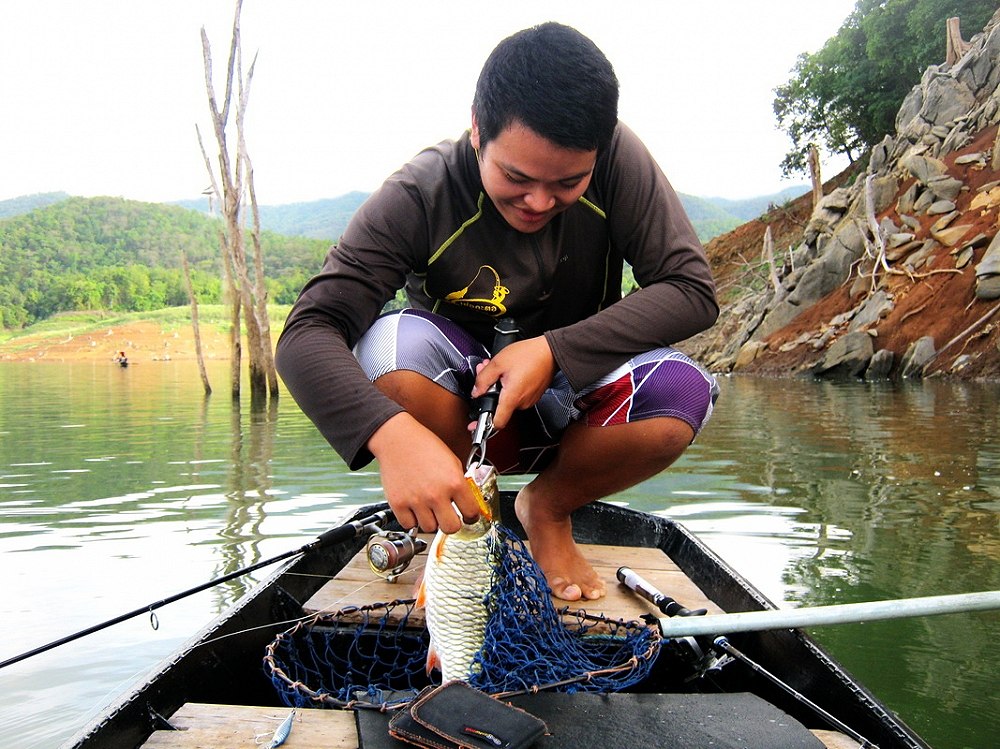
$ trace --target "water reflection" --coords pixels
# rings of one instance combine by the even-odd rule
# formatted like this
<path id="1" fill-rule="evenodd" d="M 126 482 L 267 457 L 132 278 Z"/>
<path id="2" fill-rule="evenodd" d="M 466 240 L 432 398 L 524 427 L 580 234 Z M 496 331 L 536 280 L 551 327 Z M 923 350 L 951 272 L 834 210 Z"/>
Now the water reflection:
<path id="1" fill-rule="evenodd" d="M 1000 532 L 997 496 L 1000 478 L 995 470 L 998 452 L 997 387 L 988 385 L 924 382 L 893 386 L 802 382 L 727 381 L 720 407 L 726 415 L 707 430 L 697 450 L 713 459 L 705 463 L 694 453 L 683 466 L 699 473 L 716 464 L 738 481 L 723 488 L 724 495 L 736 488 L 745 502 L 703 500 L 667 508 L 718 547 L 726 558 L 764 589 L 799 606 L 1000 589 L 1000 571 L 996 564 Z M 993 688 L 996 658 L 994 644 L 1000 628 L 996 612 L 916 619 L 910 621 L 824 628 L 814 633 L 842 662 L 937 746 L 986 746 L 986 732 L 968 716 L 987 716 L 993 732 L 1000 724 L 1000 699 Z M 670 484 L 666 473 L 656 481 Z"/>
<path id="2" fill-rule="evenodd" d="M 256 412 L 217 394 L 205 399 L 194 365 L 149 363 L 125 369 L 100 365 L 0 365 L 0 545 L 5 571 L 0 584 L 0 616 L 5 636 L 1 659 L 295 547 L 325 530 L 349 509 L 382 498 L 375 470 L 350 474 L 288 397 Z M 717 413 L 703 435 L 676 466 L 615 501 L 678 518 L 777 603 L 799 606 L 1000 588 L 1000 496 L 997 387 L 929 382 L 894 386 L 725 378 Z M 1000 634 L 997 614 L 975 614 L 827 628 L 814 633 L 844 664 L 937 747 L 986 746 L 1000 725 L 1000 699 L 992 688 L 996 660 L 990 647 Z M 253 579 L 240 578 L 162 610 L 157 631 L 143 618 L 0 672 L 0 722 L 19 747 L 53 746 L 135 677 L 245 591 Z"/>
<path id="3" fill-rule="evenodd" d="M 842 581 L 863 579 L 876 588 L 918 595 L 951 590 L 971 567 L 980 571 L 971 578 L 993 584 L 998 538 L 998 516 L 992 500 L 1000 484 L 993 469 L 997 459 L 996 393 L 993 387 L 929 382 L 900 388 L 796 381 L 765 383 L 735 379 L 727 382 L 720 407 L 725 421 L 712 423 L 680 468 L 714 472 L 718 468 L 739 481 L 722 486 L 710 504 L 718 512 L 718 498 L 730 491 L 768 505 L 767 517 L 794 513 L 796 528 L 782 533 L 782 539 L 808 541 L 814 552 L 789 570 L 789 580 L 807 592 L 801 603 L 825 600 L 840 592 Z M 670 471 L 656 481 L 670 483 Z"/>

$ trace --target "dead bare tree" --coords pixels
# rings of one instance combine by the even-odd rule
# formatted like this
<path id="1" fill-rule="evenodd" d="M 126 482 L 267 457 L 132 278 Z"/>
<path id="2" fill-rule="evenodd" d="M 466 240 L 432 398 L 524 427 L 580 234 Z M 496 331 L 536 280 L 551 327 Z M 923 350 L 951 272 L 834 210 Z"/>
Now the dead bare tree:
<path id="1" fill-rule="evenodd" d="M 260 329 L 260 336 L 263 343 L 264 368 L 266 373 L 269 391 L 272 397 L 278 397 L 279 388 L 271 341 L 269 314 L 267 308 L 268 299 L 263 266 L 263 254 L 260 239 L 261 234 L 259 211 L 253 180 L 253 169 L 241 132 L 240 147 L 247 169 L 247 180 L 253 225 L 251 231 L 254 253 L 254 295 L 255 311 Z"/>
<path id="2" fill-rule="evenodd" d="M 922 273 L 913 272 L 905 267 L 901 270 L 889 266 L 887 258 L 885 234 L 876 217 L 873 183 L 876 175 L 867 175 L 864 186 L 865 204 L 865 220 L 872 237 L 871 241 L 866 237 L 863 230 L 861 220 L 857 219 L 858 224 L 865 242 L 865 251 L 863 258 L 872 261 L 869 295 L 874 294 L 880 283 L 879 274 L 880 270 L 886 275 L 906 275 L 911 282 L 939 274 L 959 274 L 963 271 L 954 268 L 929 270 Z"/>
<path id="3" fill-rule="evenodd" d="M 952 17 L 947 19 L 946 24 L 946 64 L 953 65 L 959 61 L 971 47 L 971 44 L 963 40 L 961 33 L 960 22 L 960 17 Z"/>
<path id="4" fill-rule="evenodd" d="M 197 362 L 205 394 L 210 395 L 212 390 L 205 365 L 199 323 L 197 298 L 192 284 L 186 252 L 182 252 L 182 265 L 186 288 L 190 303 Z"/>
<path id="5" fill-rule="evenodd" d="M 778 276 L 774 256 L 774 248 L 773 238 L 770 226 L 767 226 L 764 234 L 762 250 L 762 258 L 767 262 L 770 281 L 774 291 L 776 300 L 784 297 L 784 290 Z"/>
<path id="6" fill-rule="evenodd" d="M 812 190 L 813 210 L 818 206 L 823 197 L 823 189 L 818 148 L 815 144 L 810 144 L 808 152 L 808 162 L 810 173 Z"/>
<path id="7" fill-rule="evenodd" d="M 225 94 L 220 107 L 213 82 L 211 47 L 204 26 L 201 32 L 207 95 L 218 149 L 218 179 L 206 152 L 200 131 L 196 127 L 199 142 L 211 180 L 210 190 L 221 210 L 223 221 L 221 237 L 225 283 L 231 307 L 231 391 L 234 398 L 239 398 L 241 365 L 241 328 L 246 330 L 249 378 L 252 405 L 266 400 L 269 384 L 272 397 L 278 396 L 277 376 L 274 367 L 267 313 L 256 199 L 252 197 L 254 227 L 251 233 L 254 251 L 255 279 L 251 282 L 246 251 L 244 224 L 244 199 L 247 192 L 254 196 L 253 180 L 244 133 L 245 116 L 256 59 L 252 61 L 245 77 L 243 73 L 240 31 L 241 0 L 237 0 L 226 77 Z M 230 154 L 227 129 L 234 100 L 235 108 L 236 149 Z"/>

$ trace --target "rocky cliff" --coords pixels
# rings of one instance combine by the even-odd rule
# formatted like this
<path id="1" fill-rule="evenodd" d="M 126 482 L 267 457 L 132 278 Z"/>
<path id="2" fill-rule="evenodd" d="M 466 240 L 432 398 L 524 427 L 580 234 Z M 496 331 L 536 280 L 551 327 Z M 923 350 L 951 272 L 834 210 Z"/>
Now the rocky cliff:
<path id="1" fill-rule="evenodd" d="M 815 207 L 809 194 L 708 243 L 707 250 L 716 274 L 723 310 L 716 327 L 680 345 L 714 371 L 786 376 L 798 374 L 875 379 L 941 375 L 973 379 L 1000 379 L 1000 141 L 1000 10 L 984 30 L 970 39 L 968 51 L 954 64 L 929 67 L 903 103 L 896 117 L 896 131 L 871 150 L 865 167 L 849 170 L 824 186 L 824 197 Z M 761 251 L 768 232 L 774 247 L 772 264 Z"/>

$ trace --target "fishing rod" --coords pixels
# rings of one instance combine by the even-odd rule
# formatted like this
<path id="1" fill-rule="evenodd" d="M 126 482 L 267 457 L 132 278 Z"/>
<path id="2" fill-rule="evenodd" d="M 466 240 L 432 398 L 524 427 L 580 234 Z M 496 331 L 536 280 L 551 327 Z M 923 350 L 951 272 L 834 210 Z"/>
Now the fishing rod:
<path id="1" fill-rule="evenodd" d="M 730 634 L 740 632 L 821 626 L 835 624 L 860 623 L 878 620 L 896 619 L 1000 609 L 1000 591 L 986 591 L 974 593 L 945 595 L 803 608 L 734 613 L 684 619 L 659 619 L 660 631 L 666 637 L 674 637 Z"/>
<path id="2" fill-rule="evenodd" d="M 617 570 L 616 576 L 618 580 L 631 590 L 651 603 L 667 616 L 675 617 L 703 616 L 707 614 L 707 609 L 689 610 L 674 599 L 660 591 L 629 567 L 623 566 Z"/>
<path id="3" fill-rule="evenodd" d="M 835 716 L 811 700 L 732 645 L 725 636 L 719 636 L 713 642 L 713 646 L 740 661 L 757 673 L 784 691 L 796 700 L 813 710 L 831 726 L 850 737 L 860 745 L 861 749 L 871 748 L 878 749 L 876 745 Z"/>
<path id="4" fill-rule="evenodd" d="M 298 548 L 242 568 L 207 582 L 79 631 L 0 662 L 1 669 L 143 614 L 152 613 L 157 609 L 220 584 L 289 558 L 329 545 L 342 543 L 361 536 L 374 534 L 393 516 L 390 510 L 382 510 L 363 518 L 340 525 L 325 532 L 309 543 Z"/>
<path id="5" fill-rule="evenodd" d="M 427 542 L 416 535 L 416 528 L 409 531 L 384 531 L 370 536 L 366 548 L 366 555 L 371 571 L 393 584 L 407 568 L 414 557 L 429 548 Z M 472 432 L 472 448 L 466 463 L 466 471 L 482 465 L 486 460 L 486 443 L 494 433 L 493 418 L 499 403 L 501 384 L 497 379 L 476 402 L 477 417 Z M 516 341 L 520 332 L 515 320 L 509 317 L 503 317 L 494 325 L 494 338 L 490 356 L 496 356 L 500 351 Z"/>

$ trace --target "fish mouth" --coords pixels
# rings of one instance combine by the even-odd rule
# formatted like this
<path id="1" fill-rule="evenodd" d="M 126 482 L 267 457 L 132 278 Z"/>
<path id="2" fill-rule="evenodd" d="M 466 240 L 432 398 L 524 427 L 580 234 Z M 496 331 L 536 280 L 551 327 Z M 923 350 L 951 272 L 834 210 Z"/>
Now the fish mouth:
<path id="1" fill-rule="evenodd" d="M 482 518 L 490 522 L 499 522 L 499 493 L 496 470 L 492 465 L 480 463 L 469 468 L 466 475 L 474 494 Z"/>

